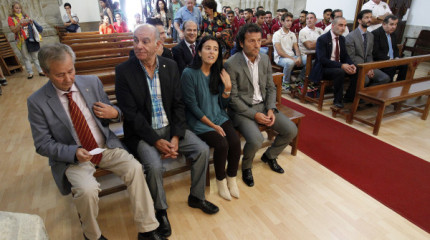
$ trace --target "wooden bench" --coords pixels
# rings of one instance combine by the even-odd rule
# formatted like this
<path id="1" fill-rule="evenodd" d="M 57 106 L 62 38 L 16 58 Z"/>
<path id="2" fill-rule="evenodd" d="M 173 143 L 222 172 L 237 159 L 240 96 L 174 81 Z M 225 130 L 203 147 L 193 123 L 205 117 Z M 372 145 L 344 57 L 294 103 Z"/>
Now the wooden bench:
<path id="1" fill-rule="evenodd" d="M 282 81 L 283 73 L 274 73 L 273 78 L 275 85 L 277 89 L 277 93 L 276 97 L 278 110 L 284 114 L 288 117 L 295 123 L 299 132 L 300 130 L 301 120 L 305 115 L 281 104 L 282 97 L 281 95 L 282 87 Z M 183 158 L 181 159 L 169 159 L 163 160 L 165 165 L 166 169 L 163 176 L 167 177 L 182 173 L 190 170 L 191 164 Z M 126 189 L 126 185 L 122 184 L 121 185 L 115 186 L 102 190 L 99 194 L 100 197 L 124 190 Z M 269 128 L 260 125 L 260 131 L 267 131 L 268 139 L 262 147 L 268 146 L 273 138 L 277 133 Z M 123 138 L 123 133 L 121 124 L 116 124 L 110 128 L 120 139 Z M 291 151 L 291 155 L 296 156 L 297 152 L 298 138 L 298 133 L 297 135 L 290 144 L 292 148 Z M 98 168 L 93 176 L 100 177 L 113 173 L 104 169 Z M 210 178 L 209 169 L 208 167 L 206 177 L 206 185 L 209 186 L 210 184 Z M 115 91 L 112 88 L 108 91 Z"/>
<path id="2" fill-rule="evenodd" d="M 129 57 L 127 56 L 122 56 L 120 57 L 98 59 L 97 59 L 82 61 L 77 61 L 75 64 L 75 69 L 77 74 L 81 74 L 86 72 L 84 71 L 87 71 L 85 75 L 89 75 L 88 72 L 92 72 L 96 71 L 100 69 L 107 70 L 113 68 L 119 64 L 129 59 Z"/>
<path id="3" fill-rule="evenodd" d="M 382 117 L 391 116 L 412 110 L 422 113 L 421 119 L 426 120 L 429 112 L 430 100 L 430 76 L 414 79 L 413 77 L 418 64 L 425 61 L 430 61 L 430 54 L 420 56 L 384 61 L 361 64 L 358 65 L 359 70 L 357 84 L 357 88 L 355 98 L 351 108 L 351 112 L 346 121 L 352 125 L 353 119 L 374 127 L 373 132 L 374 136 L 378 134 L 381 125 Z M 405 80 L 371 87 L 364 87 L 366 73 L 371 69 L 377 69 L 386 67 L 399 66 L 402 65 L 408 65 L 408 72 Z M 364 119 L 356 115 L 360 99 L 378 105 L 378 112 L 375 120 Z M 422 96 L 427 96 L 427 103 L 423 106 L 409 106 L 403 103 L 405 100 Z M 393 112 L 387 113 L 384 114 L 386 106 L 394 103 L 396 104 Z"/>
<path id="4" fill-rule="evenodd" d="M 405 37 L 405 40 L 402 47 L 402 50 L 399 49 L 399 52 L 407 51 L 411 51 L 411 56 L 413 56 L 425 54 L 430 54 L 430 30 L 422 30 L 417 38 L 409 37 Z M 413 46 L 408 46 L 406 45 L 409 39 L 416 39 L 416 41 Z"/>
<path id="5" fill-rule="evenodd" d="M 74 44 L 87 43 L 95 42 L 93 43 L 100 42 L 114 42 L 127 41 L 131 41 L 133 40 L 133 36 L 132 35 L 122 36 L 109 36 L 111 37 L 100 35 L 99 37 L 97 34 L 97 37 L 81 39 L 79 39 L 63 40 L 62 43 L 70 46 Z"/>
<path id="6" fill-rule="evenodd" d="M 18 71 L 22 71 L 23 69 L 21 64 L 14 52 L 12 48 L 5 35 L 4 34 L 0 34 L 0 67 L 3 71 L 6 76 L 10 76 L 13 72 Z"/>
<path id="7" fill-rule="evenodd" d="M 325 92 L 327 87 L 332 86 L 334 81 L 330 80 L 322 79 L 319 83 L 319 97 L 315 98 L 307 96 L 307 94 L 311 81 L 309 78 L 312 68 L 312 62 L 315 57 L 314 53 L 310 54 L 307 54 L 306 66 L 306 70 L 304 82 L 301 90 L 297 88 L 297 90 L 293 91 L 292 90 L 291 96 L 299 98 L 302 103 L 308 102 L 317 103 L 317 109 L 322 112 L 322 107 L 325 99 L 333 98 L 333 95 L 326 96 Z"/>
<path id="8" fill-rule="evenodd" d="M 86 43 L 74 44 L 70 46 L 73 50 L 75 53 L 79 51 L 86 51 L 99 49 L 114 48 L 124 48 L 133 46 L 133 41 L 125 41 L 123 42 L 112 42 L 92 43 Z"/>

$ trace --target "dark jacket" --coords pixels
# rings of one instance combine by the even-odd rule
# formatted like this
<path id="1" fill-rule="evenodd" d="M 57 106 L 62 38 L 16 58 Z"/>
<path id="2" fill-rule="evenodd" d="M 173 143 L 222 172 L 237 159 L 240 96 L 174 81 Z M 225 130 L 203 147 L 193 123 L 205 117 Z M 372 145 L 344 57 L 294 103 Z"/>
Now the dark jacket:
<path id="1" fill-rule="evenodd" d="M 388 40 L 385 32 L 382 26 L 371 32 L 374 36 L 373 58 L 374 61 L 378 61 L 387 60 L 389 59 L 388 52 L 389 51 Z M 396 39 L 395 34 L 390 34 L 393 51 L 393 57 L 395 58 L 399 57 L 399 50 L 396 43 Z"/>
<path id="2" fill-rule="evenodd" d="M 192 63 L 193 58 L 192 54 L 185 41 L 186 40 L 182 40 L 179 44 L 172 48 L 173 58 L 176 62 L 177 63 L 180 74 L 181 76 L 183 71 L 186 67 Z M 196 50 L 197 48 L 197 41 L 196 44 Z"/>
<path id="3" fill-rule="evenodd" d="M 144 140 L 147 143 L 153 146 L 157 140 L 162 138 L 152 129 L 152 102 L 146 78 L 146 74 L 143 69 L 137 58 L 133 56 L 125 62 L 117 66 L 115 70 L 116 79 L 115 84 L 115 88 L 118 105 L 123 112 L 124 120 L 123 126 L 124 130 L 125 143 L 133 153 L 136 153 L 137 145 L 140 140 Z M 177 136 L 181 139 L 185 133 L 186 125 L 184 107 L 182 100 L 179 74 L 176 63 L 172 60 L 158 56 L 159 66 L 159 74 L 163 106 L 169 122 L 171 136 Z"/>
<path id="4" fill-rule="evenodd" d="M 332 43 L 331 31 L 330 31 L 320 36 L 317 40 L 316 46 L 315 61 L 312 70 L 309 77 L 311 81 L 315 82 L 319 82 L 322 78 L 323 70 L 325 68 L 340 68 L 342 64 L 346 63 L 349 64 L 353 64 L 353 63 L 348 54 L 346 48 L 345 41 L 345 37 L 339 35 L 340 58 L 340 62 L 332 61 L 331 59 L 331 55 L 333 47 L 334 47 Z"/>

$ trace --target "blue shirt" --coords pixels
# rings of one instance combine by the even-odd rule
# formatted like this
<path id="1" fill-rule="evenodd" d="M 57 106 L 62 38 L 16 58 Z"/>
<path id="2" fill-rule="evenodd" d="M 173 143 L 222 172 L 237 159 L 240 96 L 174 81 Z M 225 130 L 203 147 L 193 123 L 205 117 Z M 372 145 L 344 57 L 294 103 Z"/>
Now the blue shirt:
<path id="1" fill-rule="evenodd" d="M 202 16 L 200 11 L 198 7 L 194 7 L 192 12 L 190 12 L 187 8 L 187 6 L 184 6 L 177 11 L 174 18 L 174 22 L 178 23 L 179 24 L 181 29 L 182 29 L 182 26 L 185 21 L 191 20 L 197 23 L 197 25 L 198 31 L 202 21 Z"/>
<path id="2" fill-rule="evenodd" d="M 214 94 L 210 92 L 209 84 L 210 76 L 205 76 L 201 70 L 202 69 L 197 69 L 187 68 L 183 71 L 181 79 L 183 98 L 184 103 L 186 107 L 186 115 L 187 123 L 191 130 L 198 135 L 207 132 L 215 130 L 201 121 L 201 118 L 205 116 L 216 125 L 221 125 L 229 119 L 225 110 L 231 98 L 223 98 L 222 95 L 224 88 L 223 84 L 221 83 L 219 94 Z"/>

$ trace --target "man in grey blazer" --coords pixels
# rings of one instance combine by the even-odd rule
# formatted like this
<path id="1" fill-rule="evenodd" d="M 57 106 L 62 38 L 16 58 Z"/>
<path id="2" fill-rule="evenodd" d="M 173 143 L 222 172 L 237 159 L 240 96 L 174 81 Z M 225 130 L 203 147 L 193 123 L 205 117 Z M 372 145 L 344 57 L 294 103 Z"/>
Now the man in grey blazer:
<path id="1" fill-rule="evenodd" d="M 260 125 L 265 125 L 272 128 L 279 133 L 272 145 L 267 149 L 261 158 L 263 162 L 267 162 L 272 170 L 279 173 L 285 172 L 278 164 L 276 159 L 279 155 L 297 134 L 297 129 L 295 124 L 277 110 L 276 105 L 276 91 L 272 77 L 272 67 L 269 59 L 266 54 L 259 54 L 261 44 L 262 30 L 254 23 L 243 25 L 238 33 L 236 42 L 239 51 L 226 61 L 225 67 L 230 76 L 232 84 L 231 96 L 231 100 L 229 108 L 229 114 L 234 124 L 239 130 L 244 137 L 246 141 L 243 151 L 242 166 L 242 179 L 250 187 L 254 185 L 254 182 L 251 168 L 253 160 L 257 151 L 261 146 L 264 139 L 258 127 Z"/>
<path id="2" fill-rule="evenodd" d="M 372 17 L 372 10 L 362 10 L 357 16 L 358 21 L 359 25 L 356 29 L 348 34 L 346 38 L 346 47 L 348 54 L 352 60 L 355 65 L 361 64 L 362 63 L 373 62 L 373 52 L 374 38 L 373 34 L 367 31 L 367 29 L 370 25 Z M 370 86 L 382 84 L 390 82 L 390 77 L 379 69 L 371 69 L 367 74 L 365 81 L 365 86 Z M 351 83 L 345 95 L 344 99 L 347 103 L 353 101 L 355 94 L 356 84 L 358 75 L 358 71 L 351 79 Z"/>
<path id="3" fill-rule="evenodd" d="M 163 239 L 155 231 L 159 225 L 156 219 L 152 200 L 146 183 L 141 164 L 136 160 L 123 147 L 121 143 L 108 126 L 109 121 L 120 121 L 122 112 L 115 106 L 111 105 L 99 79 L 94 76 L 76 76 L 74 67 L 75 55 L 69 46 L 57 43 L 42 47 L 39 53 L 39 60 L 44 73 L 51 79 L 44 86 L 30 96 L 27 101 L 28 109 L 28 116 L 36 150 L 40 155 L 48 157 L 54 179 L 60 191 L 64 195 L 71 193 L 81 221 L 85 239 L 105 239 L 97 223 L 98 207 L 98 194 L 100 190 L 100 186 L 93 175 L 96 165 L 111 171 L 120 176 L 127 186 L 135 221 L 139 232 L 138 239 Z M 105 149 L 102 153 L 91 153 L 92 148 L 88 145 Z"/>

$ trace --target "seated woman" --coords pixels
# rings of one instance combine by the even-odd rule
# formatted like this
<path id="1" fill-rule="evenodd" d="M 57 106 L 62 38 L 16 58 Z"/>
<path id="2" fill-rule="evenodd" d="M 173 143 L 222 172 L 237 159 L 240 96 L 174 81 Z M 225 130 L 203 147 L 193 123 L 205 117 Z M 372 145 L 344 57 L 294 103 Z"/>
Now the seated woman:
<path id="1" fill-rule="evenodd" d="M 193 132 L 197 135 L 210 146 L 214 148 L 214 153 L 213 157 L 219 195 L 227 200 L 231 200 L 231 196 L 239 198 L 239 192 L 236 181 L 236 178 L 241 150 L 240 140 L 225 110 L 230 100 L 231 83 L 229 75 L 223 67 L 222 62 L 221 47 L 216 37 L 207 34 L 200 42 L 196 50 L 198 54 L 195 55 L 191 67 L 184 70 L 181 79 L 183 98 L 186 108 L 186 114 L 187 122 Z M 228 159 L 227 172 L 225 166 Z"/>
<path id="2" fill-rule="evenodd" d="M 125 21 L 124 22 L 120 13 L 116 13 L 115 16 L 116 22 L 114 23 L 114 27 L 117 33 L 129 32 L 129 30 Z"/>
<path id="3" fill-rule="evenodd" d="M 108 34 L 115 33 L 115 30 L 113 26 L 109 22 L 109 17 L 108 15 L 104 15 L 103 17 L 103 21 L 99 28 L 100 35 L 101 34 Z"/>

